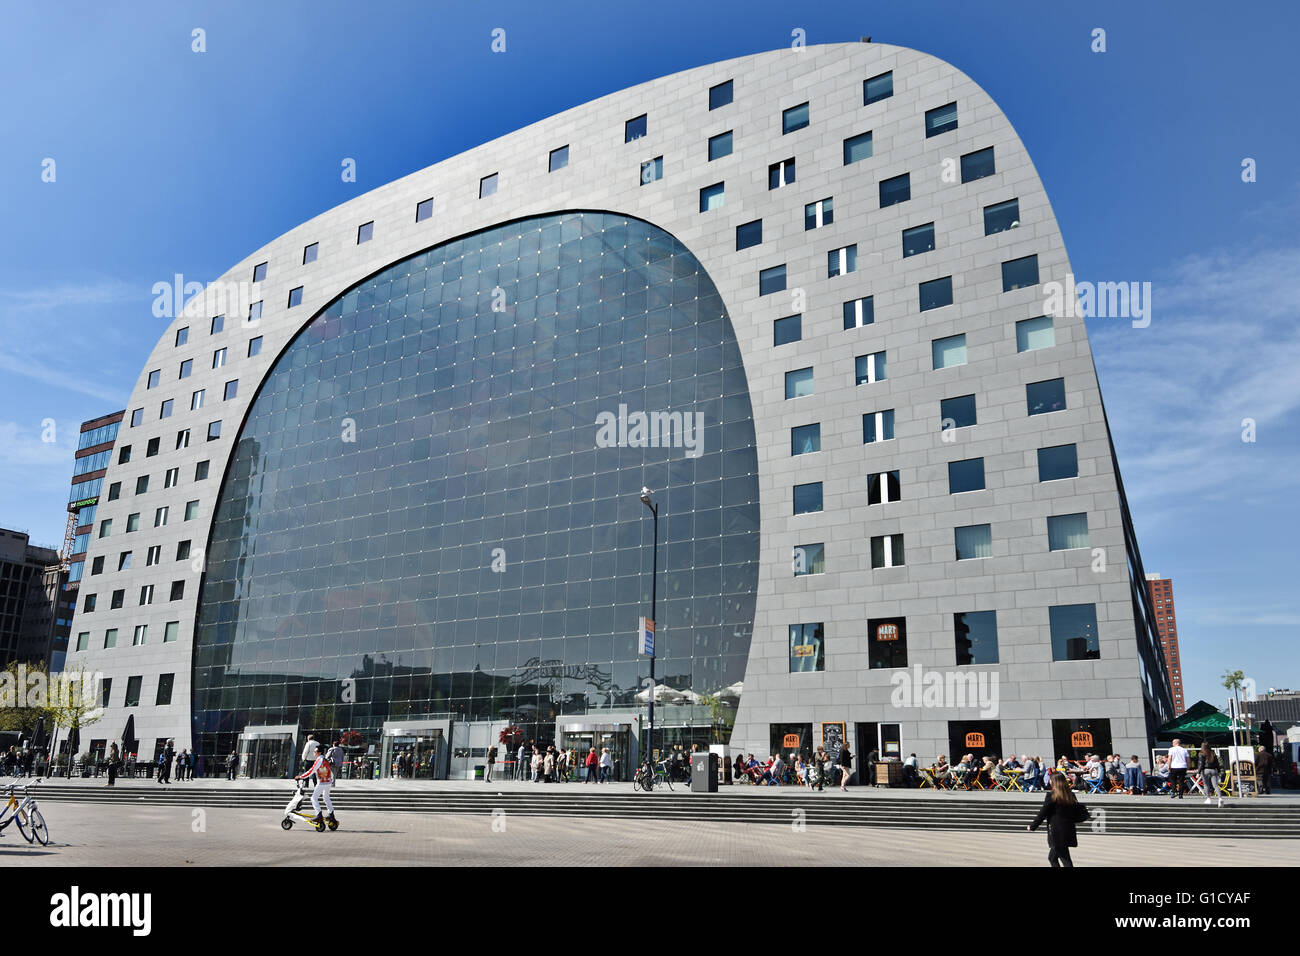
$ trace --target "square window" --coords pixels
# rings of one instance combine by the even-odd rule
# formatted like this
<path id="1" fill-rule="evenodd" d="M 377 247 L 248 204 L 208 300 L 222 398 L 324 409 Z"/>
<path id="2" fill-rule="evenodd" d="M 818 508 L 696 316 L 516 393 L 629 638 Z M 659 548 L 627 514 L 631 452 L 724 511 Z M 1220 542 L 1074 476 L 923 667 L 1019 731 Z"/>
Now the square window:
<path id="1" fill-rule="evenodd" d="M 1077 448 L 1074 443 L 1037 449 L 1039 482 L 1075 478 L 1078 474 Z"/>
<path id="2" fill-rule="evenodd" d="M 700 190 L 700 213 L 724 207 L 725 193 L 724 183 L 718 183 L 710 186 L 704 187 Z"/>
<path id="3" fill-rule="evenodd" d="M 845 330 L 868 325 L 874 323 L 874 307 L 872 295 L 848 301 L 843 303 L 843 326 Z"/>
<path id="4" fill-rule="evenodd" d="M 226 348 L 214 350 L 212 368 L 218 368 L 224 366 L 226 359 Z"/>
<path id="5" fill-rule="evenodd" d="M 833 224 L 833 198 L 827 198 L 805 205 L 805 231 Z"/>
<path id="6" fill-rule="evenodd" d="M 873 153 L 872 133 L 869 131 L 843 140 L 843 162 L 846 166 L 871 157 Z"/>
<path id="7" fill-rule="evenodd" d="M 948 463 L 949 494 L 956 494 L 984 490 L 985 483 L 984 460 L 982 457 Z"/>
<path id="8" fill-rule="evenodd" d="M 901 501 L 901 487 L 900 474 L 898 470 L 876 473 L 868 475 L 868 505 L 874 505 Z"/>
<path id="9" fill-rule="evenodd" d="M 175 341 L 174 345 L 178 347 L 188 343 L 189 327 L 184 327 L 176 330 Z"/>
<path id="10" fill-rule="evenodd" d="M 828 259 L 827 274 L 828 278 L 850 273 L 856 271 L 856 243 L 839 249 L 833 249 L 828 252 Z"/>
<path id="11" fill-rule="evenodd" d="M 987 558 L 992 557 L 991 536 L 991 526 L 987 524 L 982 524 L 954 528 L 955 554 L 957 560 L 965 560 Z"/>
<path id="12" fill-rule="evenodd" d="M 169 600 L 174 601 L 183 599 L 184 595 L 184 586 L 185 582 L 182 580 L 171 582 Z"/>
<path id="13" fill-rule="evenodd" d="M 921 312 L 949 305 L 953 303 L 952 276 L 942 278 L 925 282 L 919 284 L 919 306 Z"/>
<path id="14" fill-rule="evenodd" d="M 786 400 L 813 394 L 813 368 L 810 367 L 787 372 L 785 376 L 785 396 Z"/>
<path id="15" fill-rule="evenodd" d="M 797 515 L 801 514 L 822 512 L 822 482 L 814 482 L 793 486 L 793 514 Z"/>
<path id="16" fill-rule="evenodd" d="M 210 461 L 207 460 L 196 463 L 194 481 L 204 480 L 208 477 L 209 471 Z"/>
<path id="17" fill-rule="evenodd" d="M 187 521 L 195 519 L 198 515 L 199 503 L 198 499 L 186 503 L 185 508 L 185 515 L 184 520 Z"/>
<path id="18" fill-rule="evenodd" d="M 979 611 L 954 614 L 954 633 L 957 665 L 982 665 L 999 663 L 996 616 L 996 611 Z"/>
<path id="19" fill-rule="evenodd" d="M 319 242 L 308 245 L 304 247 L 302 263 L 307 264 L 316 261 L 318 254 L 318 250 Z"/>
<path id="20" fill-rule="evenodd" d="M 733 136 L 732 131 L 727 131 L 709 138 L 708 143 L 708 160 L 712 161 L 730 155 L 733 150 Z"/>
<path id="21" fill-rule="evenodd" d="M 737 226 L 736 231 L 736 250 L 739 251 L 762 243 L 762 220 L 760 219 Z"/>
<path id="22" fill-rule="evenodd" d="M 211 320 L 210 329 L 210 334 L 217 334 L 224 330 L 224 315 L 217 315 Z"/>
<path id="23" fill-rule="evenodd" d="M 925 131 L 928 138 L 956 129 L 958 125 L 957 112 L 957 106 L 955 102 L 925 111 Z"/>
<path id="24" fill-rule="evenodd" d="M 131 427 L 137 427 L 143 423 L 144 408 L 140 408 L 132 411 L 131 420 Z"/>
<path id="25" fill-rule="evenodd" d="M 795 182 L 795 158 L 790 158 L 769 166 L 769 191 Z"/>
<path id="26" fill-rule="evenodd" d="M 869 644 L 868 649 L 868 669 L 898 669 L 907 667 L 907 646 L 906 623 L 905 618 L 890 618 L 886 619 L 868 619 Z"/>
<path id="27" fill-rule="evenodd" d="M 760 271 L 759 280 L 759 296 L 766 295 L 786 290 L 786 265 L 782 265 L 773 267 Z"/>
<path id="28" fill-rule="evenodd" d="M 252 282 L 257 283 L 262 281 L 266 278 L 267 272 L 267 263 L 264 262 L 254 266 Z"/>
<path id="29" fill-rule="evenodd" d="M 1002 291 L 1006 292 L 1036 286 L 1039 281 L 1039 274 L 1036 254 L 1002 263 Z"/>
<path id="30" fill-rule="evenodd" d="M 879 183 L 879 203 L 881 209 L 906 201 L 910 199 L 910 173 L 906 173 L 884 180 Z"/>
<path id="31" fill-rule="evenodd" d="M 189 377 L 192 373 L 193 359 L 186 359 L 180 365 L 178 379 L 183 379 Z"/>
<path id="32" fill-rule="evenodd" d="M 1041 316 L 1016 322 L 1017 351 L 1021 352 L 1054 346 L 1054 329 L 1052 316 Z"/>
<path id="33" fill-rule="evenodd" d="M 974 426 L 977 422 L 976 417 L 976 403 L 974 394 L 970 394 L 941 400 L 940 406 L 941 418 L 941 430 L 947 430 L 951 428 Z"/>
<path id="34" fill-rule="evenodd" d="M 178 542 L 176 556 L 176 560 L 185 560 L 189 558 L 191 549 L 191 543 L 188 539 L 184 541 Z M 186 520 L 189 520 L 189 505 L 187 505 L 187 516 Z M 193 502 L 196 508 L 197 510 L 197 502 Z"/>
<path id="35" fill-rule="evenodd" d="M 709 109 L 713 110 L 729 104 L 733 102 L 733 80 L 728 80 L 710 88 L 709 93 Z"/>
<path id="36" fill-rule="evenodd" d="M 649 161 L 642 162 L 640 166 L 640 184 L 643 185 L 662 179 L 663 175 L 663 157 L 659 156 Z"/>
<path id="37" fill-rule="evenodd" d="M 373 229 L 374 223 L 371 221 L 358 226 L 356 244 L 361 244 L 371 240 L 373 237 Z"/>
<path id="38" fill-rule="evenodd" d="M 810 120 L 809 102 L 805 102 L 797 106 L 784 110 L 782 114 L 782 129 L 783 135 L 808 127 Z"/>
<path id="39" fill-rule="evenodd" d="M 1066 400 L 1063 377 L 1045 381 L 1026 384 L 1026 390 L 1027 410 L 1029 415 L 1043 414 L 1066 409 Z"/>
<path id="40" fill-rule="evenodd" d="M 647 114 L 642 114 L 625 122 L 625 142 L 630 142 L 645 136 L 647 133 Z"/>
<path id="41" fill-rule="evenodd" d="M 789 673 L 815 672 L 824 671 L 824 625 L 820 622 L 815 623 L 793 624 L 789 626 L 790 653 L 789 658 Z"/>
<path id="42" fill-rule="evenodd" d="M 172 415 L 174 407 L 174 399 L 168 399 L 161 403 L 159 419 L 164 419 Z"/>
<path id="43" fill-rule="evenodd" d="M 179 621 L 174 621 L 170 622 L 166 622 L 165 627 L 163 643 L 169 643 L 177 640 L 179 633 Z"/>
<path id="44" fill-rule="evenodd" d="M 871 567 L 875 569 L 905 566 L 904 536 L 900 533 L 892 535 L 872 536 L 870 539 Z"/>
<path id="45" fill-rule="evenodd" d="M 965 335 L 959 334 L 932 341 L 932 366 L 935 370 L 953 367 L 967 364 L 967 357 Z"/>
<path id="46" fill-rule="evenodd" d="M 417 203 L 416 214 L 416 223 L 431 219 L 433 212 L 433 198 L 431 197 Z"/>
<path id="47" fill-rule="evenodd" d="M 1049 607 L 1049 626 L 1053 649 L 1053 661 L 1091 660 L 1100 659 L 1098 629 L 1094 603 Z"/>
<path id="48" fill-rule="evenodd" d="M 147 379 L 147 389 L 152 389 L 158 386 L 161 374 L 160 370 L 154 370 L 149 373 Z"/>
<path id="49" fill-rule="evenodd" d="M 824 543 L 799 544 L 794 547 L 792 555 L 792 564 L 794 576 L 825 574 L 825 566 Z"/>
<path id="50" fill-rule="evenodd" d="M 205 389 L 199 389 L 192 393 L 191 402 L 191 410 L 197 410 L 203 407 L 205 395 Z"/>
<path id="51" fill-rule="evenodd" d="M 90 632 L 80 632 L 77 637 L 76 642 L 76 651 L 83 651 L 88 650 L 90 638 Z"/>
<path id="52" fill-rule="evenodd" d="M 110 501 L 117 500 L 120 494 L 121 481 L 111 483 L 108 492 L 108 500 Z"/>
<path id="53" fill-rule="evenodd" d="M 288 308 L 292 308 L 301 304 L 303 295 L 303 287 L 299 286 L 290 290 L 288 298 Z M 260 318 L 260 310 L 259 315 Z"/>
<path id="54" fill-rule="evenodd" d="M 935 248 L 934 222 L 902 230 L 902 254 L 904 258 L 930 251 Z"/>
<path id="55" fill-rule="evenodd" d="M 883 350 L 872 354 L 857 356 L 855 360 L 855 385 L 861 385 L 887 380 L 886 354 Z"/>
<path id="56" fill-rule="evenodd" d="M 83 612 L 87 613 L 95 611 L 97 602 L 97 594 L 87 594 L 83 601 Z"/>
<path id="57" fill-rule="evenodd" d="M 159 453 L 160 447 L 160 437 L 156 437 L 148 440 L 146 448 L 146 458 L 155 456 Z"/>
<path id="58" fill-rule="evenodd" d="M 260 336 L 250 339 L 248 346 L 248 357 L 252 357 L 260 354 L 262 346 L 263 338 Z"/>
<path id="59" fill-rule="evenodd" d="M 865 80 L 863 84 L 863 105 L 869 105 L 889 97 L 893 95 L 893 87 L 892 70 Z"/>
<path id="60" fill-rule="evenodd" d="M 1050 551 L 1085 549 L 1089 547 L 1089 539 L 1087 513 L 1069 514 L 1070 515 L 1049 516 L 1047 522 Z"/>
<path id="61" fill-rule="evenodd" d="M 894 409 L 863 414 L 863 443 L 867 444 L 894 439 Z"/>
<path id="62" fill-rule="evenodd" d="M 775 320 L 773 325 L 774 331 L 774 347 L 795 342 L 801 341 L 801 315 L 792 315 Z"/>
<path id="63" fill-rule="evenodd" d="M 1019 225 L 1018 199 L 1013 199 L 1008 201 L 984 207 L 984 224 L 986 236 L 1006 231 Z"/>
<path id="64" fill-rule="evenodd" d="M 207 441 L 217 440 L 220 436 L 221 430 L 221 421 L 210 422 L 207 431 Z"/>
<path id="65" fill-rule="evenodd" d="M 815 423 L 791 428 L 791 456 L 820 452 L 821 448 L 820 443 L 820 423 Z"/>
<path id="66" fill-rule="evenodd" d="M 223 400 L 230 400 L 237 396 L 238 388 L 238 380 L 232 380 L 225 383 Z"/>
<path id="67" fill-rule="evenodd" d="M 961 182 L 966 183 L 994 175 L 996 171 L 995 167 L 994 150 L 992 147 L 961 156 Z"/>

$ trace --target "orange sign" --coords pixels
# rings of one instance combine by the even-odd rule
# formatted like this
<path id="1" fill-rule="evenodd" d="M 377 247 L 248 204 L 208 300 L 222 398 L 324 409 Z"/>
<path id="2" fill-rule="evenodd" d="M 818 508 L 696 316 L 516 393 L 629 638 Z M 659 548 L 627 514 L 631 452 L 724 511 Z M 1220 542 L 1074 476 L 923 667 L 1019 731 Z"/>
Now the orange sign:
<path id="1" fill-rule="evenodd" d="M 797 749 L 800 745 L 800 738 L 798 734 L 786 734 L 783 738 L 783 748 L 792 748 Z"/>
<path id="2" fill-rule="evenodd" d="M 886 623 L 877 626 L 876 640 L 880 641 L 894 641 L 898 640 L 899 634 L 897 625 L 892 623 Z"/>
<path id="3" fill-rule="evenodd" d="M 1077 731 L 1072 733 L 1071 744 L 1072 748 L 1089 748 L 1093 747 L 1093 737 L 1091 733 L 1086 731 Z"/>
<path id="4" fill-rule="evenodd" d="M 982 733 L 976 732 L 971 732 L 966 734 L 965 739 L 965 746 L 968 748 L 981 748 L 985 747 L 985 737 Z"/>
<path id="5" fill-rule="evenodd" d="M 792 649 L 793 656 L 797 658 L 802 657 L 808 657 L 815 656 L 816 645 L 794 645 Z"/>

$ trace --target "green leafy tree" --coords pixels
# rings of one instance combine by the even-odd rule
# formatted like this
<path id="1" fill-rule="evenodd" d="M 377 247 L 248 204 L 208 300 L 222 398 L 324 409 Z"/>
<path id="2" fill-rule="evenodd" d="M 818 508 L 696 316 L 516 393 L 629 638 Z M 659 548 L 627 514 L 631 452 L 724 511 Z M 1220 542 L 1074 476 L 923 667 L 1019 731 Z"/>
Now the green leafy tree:
<path id="1" fill-rule="evenodd" d="M 13 662 L 0 673 L 0 730 L 18 732 L 29 740 L 34 734 L 39 720 L 44 717 L 48 726 L 52 715 L 49 707 L 42 701 L 32 701 L 28 692 L 29 686 L 48 686 L 49 678 L 44 662 L 26 663 Z M 34 679 L 35 675 L 40 675 L 38 679 Z"/>
<path id="2" fill-rule="evenodd" d="M 97 691 L 98 682 L 81 667 L 75 672 L 64 672 L 53 675 L 50 679 L 48 698 L 48 711 L 54 726 L 68 731 L 69 736 L 76 734 L 83 728 L 98 722 L 103 716 L 99 703 Z M 72 756 L 70 752 L 66 770 L 66 775 L 71 776 Z"/>

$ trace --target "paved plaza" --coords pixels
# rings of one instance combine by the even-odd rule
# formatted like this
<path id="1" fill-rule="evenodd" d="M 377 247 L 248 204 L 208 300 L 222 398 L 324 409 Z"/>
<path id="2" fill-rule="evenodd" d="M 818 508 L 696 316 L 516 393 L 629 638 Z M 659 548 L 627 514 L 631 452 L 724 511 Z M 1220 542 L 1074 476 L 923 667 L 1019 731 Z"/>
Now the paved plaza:
<path id="1" fill-rule="evenodd" d="M 29 846 L 13 828 L 0 837 L 0 866 L 219 866 L 332 865 L 671 866 L 970 866 L 1046 866 L 1045 833 L 877 829 L 734 823 L 572 819 L 515 815 L 352 812 L 340 815 L 341 830 L 319 834 L 303 823 L 283 832 L 277 810 L 117 805 L 57 801 L 42 805 L 53 838 L 50 847 Z M 1225 866 L 1294 866 L 1300 857 L 1296 841 L 1136 837 L 1082 833 L 1074 857 L 1078 866 L 1147 865 L 1158 867 Z"/>

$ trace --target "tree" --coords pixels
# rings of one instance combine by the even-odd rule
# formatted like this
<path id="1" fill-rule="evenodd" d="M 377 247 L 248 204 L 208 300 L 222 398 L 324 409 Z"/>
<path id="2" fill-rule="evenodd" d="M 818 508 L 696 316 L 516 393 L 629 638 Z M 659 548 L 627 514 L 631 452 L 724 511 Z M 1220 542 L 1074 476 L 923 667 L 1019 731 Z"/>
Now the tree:
<path id="1" fill-rule="evenodd" d="M 24 663 L 13 662 L 0 673 L 0 730 L 17 731 L 25 738 L 30 739 L 34 736 L 39 719 L 45 718 L 48 724 L 51 714 L 46 702 L 49 679 L 44 662 Z"/>
<path id="2" fill-rule="evenodd" d="M 80 729 L 98 722 L 102 717 L 98 697 L 98 678 L 88 674 L 82 665 L 75 673 L 64 672 L 53 675 L 49 681 L 48 712 L 55 727 L 67 728 L 70 738 L 79 733 Z M 70 749 L 66 775 L 70 777 L 73 754 Z"/>
<path id="3" fill-rule="evenodd" d="M 1250 744 L 1250 726 L 1249 717 L 1242 713 L 1240 693 L 1246 678 L 1244 672 L 1240 670 L 1224 672 L 1222 682 L 1223 686 L 1232 692 L 1232 721 L 1231 728 L 1233 743 L 1233 759 L 1231 765 L 1233 778 L 1237 781 L 1238 795 L 1244 796 L 1243 784 L 1240 778 L 1236 756 L 1238 752 L 1238 733 L 1239 723 L 1244 719 L 1245 737 L 1247 748 Z"/>

